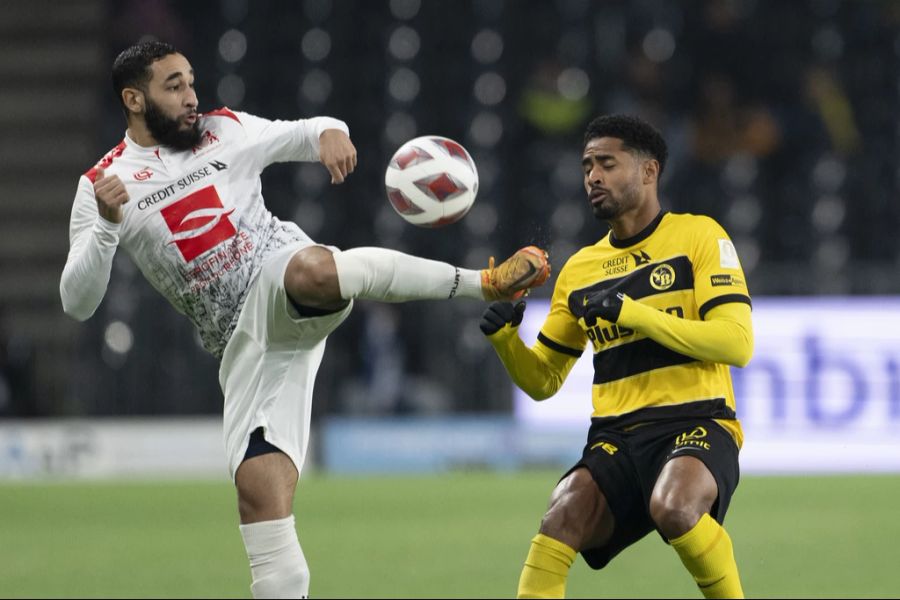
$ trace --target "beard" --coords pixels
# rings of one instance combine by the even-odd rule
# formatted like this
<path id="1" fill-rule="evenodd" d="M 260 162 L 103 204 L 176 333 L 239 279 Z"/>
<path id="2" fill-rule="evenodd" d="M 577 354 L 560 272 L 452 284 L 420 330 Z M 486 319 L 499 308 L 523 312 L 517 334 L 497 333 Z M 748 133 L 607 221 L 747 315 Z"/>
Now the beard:
<path id="1" fill-rule="evenodd" d="M 176 150 L 189 150 L 200 144 L 201 132 L 199 128 L 199 120 L 195 121 L 188 129 L 182 129 L 179 119 L 171 119 L 165 114 L 160 107 L 147 97 L 144 118 L 148 130 L 157 142 L 162 145 L 174 148 Z"/>
<path id="2" fill-rule="evenodd" d="M 591 206 L 594 217 L 598 220 L 605 221 L 609 221 L 621 215 L 639 203 L 640 193 L 637 184 L 627 186 L 618 194 L 614 194 L 612 190 L 608 190 L 605 200 L 598 204 L 592 204 Z"/>
<path id="3" fill-rule="evenodd" d="M 606 199 L 602 202 L 591 206 L 595 219 L 603 221 L 607 221 L 616 217 L 621 211 L 621 204 L 617 198 L 613 197 L 611 193 L 608 193 Z"/>

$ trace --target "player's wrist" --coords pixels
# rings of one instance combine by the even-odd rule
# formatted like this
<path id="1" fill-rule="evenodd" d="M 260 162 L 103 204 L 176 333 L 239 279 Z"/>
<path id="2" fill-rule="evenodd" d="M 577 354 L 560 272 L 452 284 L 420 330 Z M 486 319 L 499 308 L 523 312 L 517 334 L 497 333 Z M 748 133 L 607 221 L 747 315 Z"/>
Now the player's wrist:
<path id="1" fill-rule="evenodd" d="M 333 134 L 339 132 L 349 136 L 349 128 L 345 122 L 332 117 L 320 116 L 311 119 L 315 133 L 316 139 L 320 140 L 326 134 Z"/>
<path id="2" fill-rule="evenodd" d="M 642 308 L 651 308 L 640 304 L 626 295 L 623 295 L 622 303 L 617 322 L 618 325 L 632 328 L 639 320 L 639 314 Z"/>
<path id="3" fill-rule="evenodd" d="M 507 323 L 495 332 L 486 336 L 489 342 L 495 346 L 504 346 L 508 344 L 510 340 L 518 335 L 519 324 L 514 325 L 511 323 Z"/>

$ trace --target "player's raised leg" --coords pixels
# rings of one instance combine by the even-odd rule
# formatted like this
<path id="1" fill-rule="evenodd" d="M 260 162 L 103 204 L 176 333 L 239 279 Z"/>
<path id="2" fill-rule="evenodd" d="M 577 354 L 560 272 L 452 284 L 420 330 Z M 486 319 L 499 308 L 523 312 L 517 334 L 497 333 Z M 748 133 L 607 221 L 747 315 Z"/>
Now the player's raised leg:
<path id="1" fill-rule="evenodd" d="M 304 598 L 308 596 L 310 574 L 307 563 L 298 540 L 292 508 L 298 473 L 292 461 L 284 454 L 271 447 L 268 452 L 245 460 L 235 474 L 241 523 L 240 529 L 250 563 L 252 580 L 251 591 L 254 598 Z"/>
<path id="2" fill-rule="evenodd" d="M 744 598 L 743 592 L 730 538 L 727 531 L 709 514 L 718 496 L 717 483 L 712 474 L 700 459 L 692 456 L 682 456 L 670 460 L 662 470 L 652 493 L 650 504 L 651 517 L 676 551 L 687 569 L 694 578 L 705 598 Z"/>
<path id="3" fill-rule="evenodd" d="M 543 284 L 549 278 L 550 266 L 545 252 L 533 246 L 521 249 L 496 267 L 492 258 L 488 268 L 481 270 L 464 269 L 442 262 L 422 258 L 387 249 L 371 247 L 357 248 L 335 253 L 318 246 L 304 249 L 293 256 L 285 274 L 285 286 L 292 299 L 299 304 L 317 309 L 336 310 L 346 305 L 347 301 L 358 298 L 390 302 L 461 297 L 483 300 L 511 300 L 521 297 L 529 289 Z"/>

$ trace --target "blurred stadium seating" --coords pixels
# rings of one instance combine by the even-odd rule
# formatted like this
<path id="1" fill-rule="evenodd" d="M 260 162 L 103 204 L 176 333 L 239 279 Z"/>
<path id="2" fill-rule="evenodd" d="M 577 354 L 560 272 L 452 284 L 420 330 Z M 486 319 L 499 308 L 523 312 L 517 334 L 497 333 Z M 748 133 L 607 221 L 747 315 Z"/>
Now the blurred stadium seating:
<path id="1" fill-rule="evenodd" d="M 215 414 L 222 410 L 214 360 L 200 349 L 187 322 L 156 296 L 125 256 L 118 256 L 107 297 L 94 319 L 81 326 L 62 316 L 56 287 L 67 249 L 67 222 L 77 177 L 122 137 L 123 121 L 107 80 L 110 64 L 120 49 L 148 35 L 166 39 L 183 49 L 196 70 L 201 110 L 225 105 L 276 119 L 329 114 L 347 120 L 360 155 L 359 169 L 345 185 L 332 188 L 318 165 L 277 165 L 264 174 L 264 194 L 273 213 L 297 221 L 314 239 L 339 246 L 382 245 L 476 268 L 527 243 L 547 245 L 557 272 L 570 252 L 603 236 L 606 228 L 591 219 L 583 197 L 579 167 L 582 130 L 592 115 L 613 111 L 641 114 L 662 129 L 671 145 L 671 161 L 663 178 L 662 200 L 670 211 L 707 213 L 722 222 L 736 241 L 754 295 L 899 294 L 897 231 L 900 227 L 900 129 L 897 117 L 900 64 L 900 3 L 889 2 L 741 0 L 545 1 L 388 0 L 371 2 L 219 0 L 184 3 L 170 1 L 6 0 L 0 8 L 0 126 L 4 131 L 0 157 L 0 211 L 0 416 Z M 399 306 L 361 305 L 332 337 L 317 385 L 315 413 L 389 414 L 510 411 L 508 381 L 477 328 L 478 303 L 423 303 Z M 408 138 L 427 133 L 445 135 L 464 143 L 476 158 L 481 178 L 479 201 L 464 221 L 444 230 L 417 230 L 394 215 L 383 195 L 383 170 L 393 150 Z"/>

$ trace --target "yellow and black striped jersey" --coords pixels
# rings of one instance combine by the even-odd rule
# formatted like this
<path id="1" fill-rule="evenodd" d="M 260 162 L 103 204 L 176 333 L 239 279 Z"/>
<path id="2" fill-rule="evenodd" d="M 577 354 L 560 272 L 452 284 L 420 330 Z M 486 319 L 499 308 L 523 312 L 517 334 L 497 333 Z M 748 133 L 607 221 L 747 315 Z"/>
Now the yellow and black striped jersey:
<path id="1" fill-rule="evenodd" d="M 570 258 L 558 276 L 553 294 L 550 311 L 538 337 L 538 343 L 551 350 L 573 356 L 580 356 L 588 341 L 592 343 L 594 374 L 592 390 L 593 418 L 624 426 L 673 417 L 704 417 L 717 419 L 741 444 L 742 436 L 735 414 L 734 397 L 729 368 L 726 364 L 703 361 L 672 350 L 630 328 L 598 319 L 596 326 L 588 327 L 584 320 L 584 306 L 590 294 L 609 289 L 623 293 L 633 300 L 684 319 L 702 320 L 710 310 L 725 303 L 751 303 L 744 276 L 735 248 L 723 228 L 710 217 L 663 212 L 638 235 L 619 241 L 610 234 L 596 244 L 582 249 Z"/>

